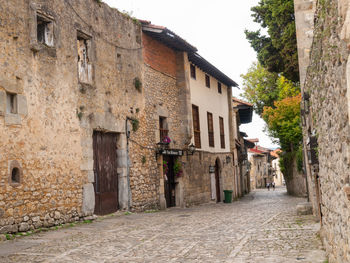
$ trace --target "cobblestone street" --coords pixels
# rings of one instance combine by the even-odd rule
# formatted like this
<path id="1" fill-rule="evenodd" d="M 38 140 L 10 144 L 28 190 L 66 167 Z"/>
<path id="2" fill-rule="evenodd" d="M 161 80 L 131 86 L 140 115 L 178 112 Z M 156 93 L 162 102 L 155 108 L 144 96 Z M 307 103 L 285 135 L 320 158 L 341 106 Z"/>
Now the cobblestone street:
<path id="1" fill-rule="evenodd" d="M 311 216 L 296 216 L 296 204 L 306 200 L 288 196 L 284 188 L 280 188 L 275 191 L 258 190 L 231 204 L 210 204 L 184 209 L 175 208 L 162 212 L 125 215 L 121 213 L 90 224 L 85 224 L 70 228 L 60 229 L 56 231 L 42 232 L 34 235 L 0 243 L 0 262 L 50 262 L 54 263 L 83 262 L 246 262 L 284 262 L 304 262 L 321 263 L 325 261 L 325 253 L 322 248 L 317 232 L 319 227 L 313 220 Z"/>

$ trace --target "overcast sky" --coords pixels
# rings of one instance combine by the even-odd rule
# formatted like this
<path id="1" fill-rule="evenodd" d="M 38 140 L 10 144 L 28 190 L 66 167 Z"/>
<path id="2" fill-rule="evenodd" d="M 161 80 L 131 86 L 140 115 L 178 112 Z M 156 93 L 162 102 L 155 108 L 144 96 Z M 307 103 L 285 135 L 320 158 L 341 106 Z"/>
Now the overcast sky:
<path id="1" fill-rule="evenodd" d="M 173 31 L 198 49 L 198 53 L 236 82 L 242 86 L 241 74 L 245 74 L 253 61 L 256 61 L 256 53 L 250 46 L 245 37 L 244 29 L 255 30 L 260 27 L 252 21 L 250 8 L 258 4 L 259 0 L 245 0 L 241 1 L 233 0 L 178 0 L 174 1 L 164 0 L 103 0 L 109 5 L 116 8 L 121 11 L 126 11 L 134 17 L 150 21 L 154 24 L 164 26 Z M 261 146 L 268 147 L 276 147 L 266 135 L 263 131 L 264 125 L 264 121 L 254 114 L 252 123 L 240 126 L 241 130 L 247 133 L 250 138 L 259 138 Z M 239 96 L 241 91 L 235 88 L 233 96 Z"/>

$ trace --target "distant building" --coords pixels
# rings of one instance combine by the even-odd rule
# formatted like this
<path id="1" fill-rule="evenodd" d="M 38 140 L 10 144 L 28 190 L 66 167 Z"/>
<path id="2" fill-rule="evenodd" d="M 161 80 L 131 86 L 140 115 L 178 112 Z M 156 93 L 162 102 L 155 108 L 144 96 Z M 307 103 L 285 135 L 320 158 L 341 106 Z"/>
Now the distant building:
<path id="1" fill-rule="evenodd" d="M 270 154 L 270 150 L 262 147 L 260 146 L 255 146 L 254 148 L 248 149 L 249 161 L 251 165 L 250 175 L 251 179 L 251 189 L 259 188 L 263 188 L 266 187 L 267 183 L 271 183 L 274 181 L 273 176 L 271 163 L 272 159 Z"/>
<path id="2" fill-rule="evenodd" d="M 238 156 L 234 159 L 238 162 L 235 164 L 238 177 L 238 195 L 241 196 L 245 194 L 250 192 L 250 175 L 249 171 L 250 167 L 248 161 L 248 148 L 254 148 L 255 144 L 243 138 L 249 137 L 245 132 L 240 132 L 239 127 L 242 124 L 246 124 L 252 122 L 253 109 L 253 105 L 249 103 L 234 97 L 233 96 L 232 100 L 234 112 L 233 117 L 233 132 L 235 140 L 235 156 Z"/>
<path id="3" fill-rule="evenodd" d="M 285 183 L 282 172 L 281 171 L 279 162 L 280 160 L 279 154 L 281 151 L 280 149 L 276 149 L 270 153 L 272 157 L 272 160 L 271 165 L 272 163 L 273 181 L 274 181 L 276 186 L 281 186 L 285 184 Z"/>

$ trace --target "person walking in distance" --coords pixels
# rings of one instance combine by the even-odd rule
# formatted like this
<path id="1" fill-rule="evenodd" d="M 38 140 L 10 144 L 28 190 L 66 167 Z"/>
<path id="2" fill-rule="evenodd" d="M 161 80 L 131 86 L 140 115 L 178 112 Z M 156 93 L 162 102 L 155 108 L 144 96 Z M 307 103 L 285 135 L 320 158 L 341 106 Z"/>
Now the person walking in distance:
<path id="1" fill-rule="evenodd" d="M 267 183 L 266 188 L 267 186 L 268 191 L 270 191 L 270 183 Z"/>
<path id="2" fill-rule="evenodd" d="M 272 182 L 272 186 L 274 192 L 275 190 L 275 182 Z"/>

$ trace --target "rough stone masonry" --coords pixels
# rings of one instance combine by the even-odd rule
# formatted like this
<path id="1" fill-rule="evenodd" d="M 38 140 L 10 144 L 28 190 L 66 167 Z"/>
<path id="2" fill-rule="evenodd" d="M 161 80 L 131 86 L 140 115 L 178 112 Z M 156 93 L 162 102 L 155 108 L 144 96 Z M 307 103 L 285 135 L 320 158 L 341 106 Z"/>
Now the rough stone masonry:
<path id="1" fill-rule="evenodd" d="M 349 29 L 350 23 L 350 16 L 349 1 L 341 0 L 320 0 L 318 1 L 295 1 L 298 44 L 300 59 L 301 82 L 303 89 L 303 98 L 302 109 L 305 120 L 304 127 L 304 141 L 307 155 L 309 188 L 315 214 L 319 216 L 322 228 L 322 236 L 327 253 L 330 262 L 350 262 L 350 228 L 349 224 L 350 216 L 349 179 L 350 157 L 350 127 L 349 123 L 350 65 L 349 55 L 350 33 Z"/>
<path id="2" fill-rule="evenodd" d="M 133 109 L 143 109 L 142 92 L 135 89 L 134 78 L 141 78 L 142 57 L 140 25 L 120 12 L 94 0 L 84 0 L 70 1 L 66 0 L 40 1 L 16 0 L 12 1 L 1 1 L 0 40 L 0 218 L 0 233 L 23 231 L 44 226 L 49 226 L 77 220 L 94 212 L 94 206 L 92 136 L 93 130 L 118 133 L 118 151 L 119 207 L 128 208 L 127 158 L 126 151 L 125 120 L 126 116 L 134 117 Z"/>

